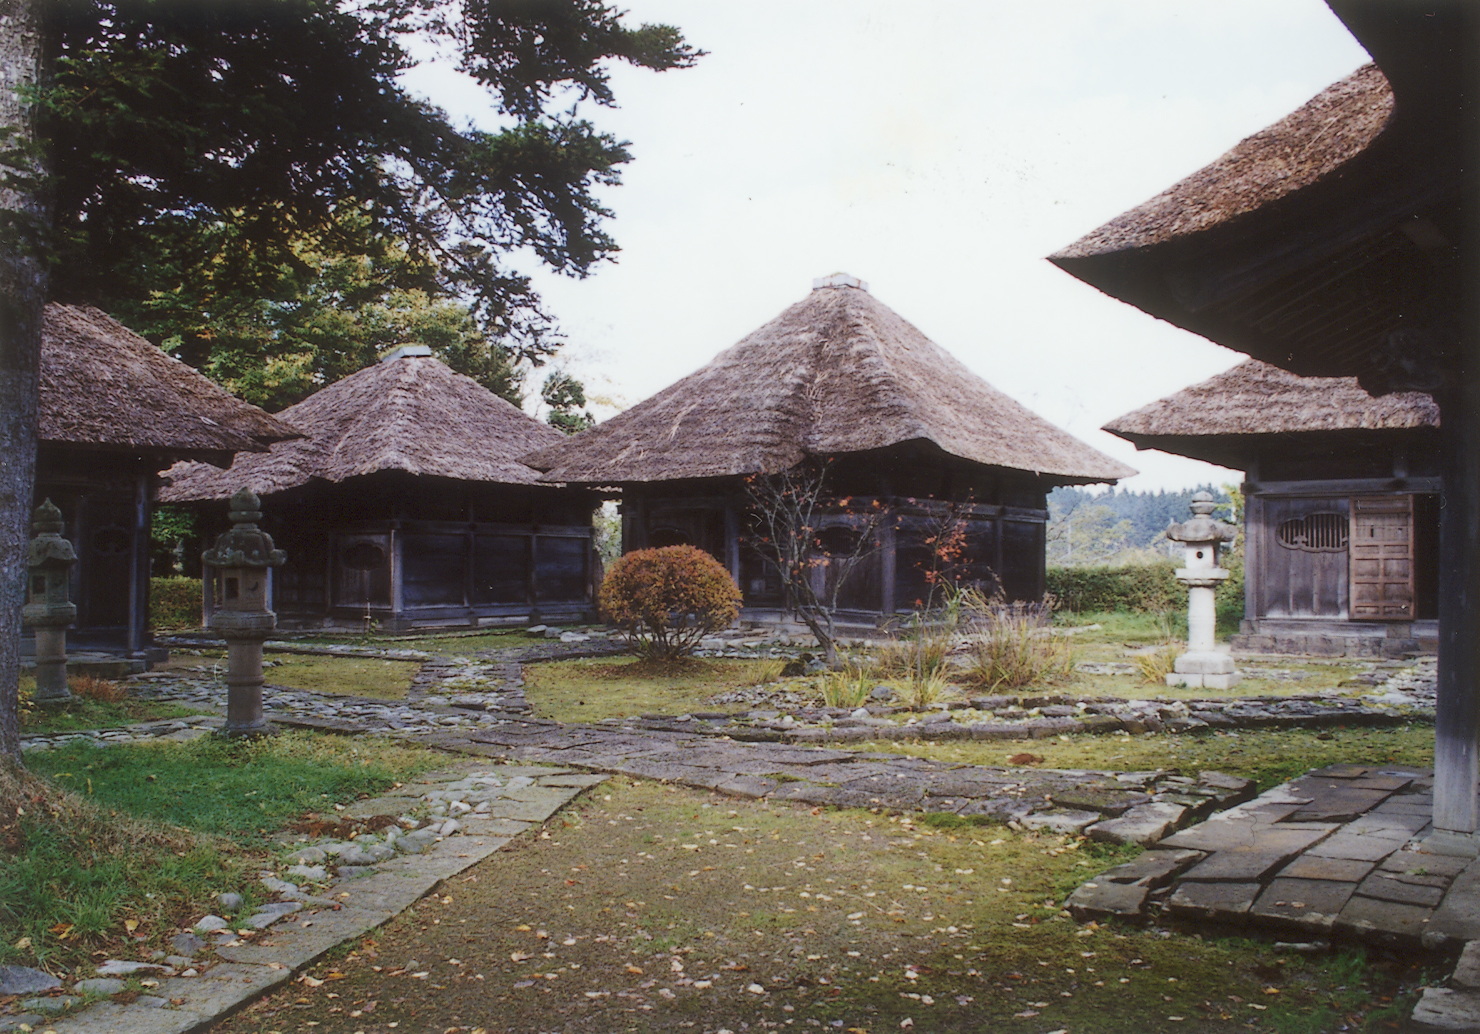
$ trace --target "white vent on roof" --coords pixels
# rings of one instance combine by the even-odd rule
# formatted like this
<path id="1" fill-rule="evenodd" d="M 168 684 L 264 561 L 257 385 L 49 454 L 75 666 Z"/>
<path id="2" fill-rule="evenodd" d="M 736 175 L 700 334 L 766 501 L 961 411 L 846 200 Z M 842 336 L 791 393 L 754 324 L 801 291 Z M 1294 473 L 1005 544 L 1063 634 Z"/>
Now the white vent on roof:
<path id="1" fill-rule="evenodd" d="M 391 362 L 402 358 L 421 357 L 428 357 L 432 355 L 432 351 L 429 346 L 417 344 L 399 346 L 380 359 L 381 362 Z"/>
<path id="2" fill-rule="evenodd" d="M 830 276 L 813 279 L 812 290 L 827 288 L 846 287 L 856 288 L 867 292 L 869 288 L 867 283 L 848 274 L 839 272 Z"/>

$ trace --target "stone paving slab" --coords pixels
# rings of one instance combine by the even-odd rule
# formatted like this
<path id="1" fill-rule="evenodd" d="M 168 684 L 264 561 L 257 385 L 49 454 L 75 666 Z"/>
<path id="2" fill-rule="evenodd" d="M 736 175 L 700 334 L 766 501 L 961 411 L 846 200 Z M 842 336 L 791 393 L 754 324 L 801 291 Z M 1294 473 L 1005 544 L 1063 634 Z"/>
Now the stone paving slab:
<path id="1" fill-rule="evenodd" d="M 1296 926 L 1317 932 L 1328 932 L 1354 892 L 1353 885 L 1349 882 L 1278 877 L 1271 881 L 1250 909 L 1250 915 L 1282 927 Z"/>
<path id="2" fill-rule="evenodd" d="M 1425 850 L 1432 775 L 1423 770 L 1336 764 L 1272 789 L 1253 801 L 1229 809 L 1200 824 L 1165 837 L 1139 859 L 1096 876 L 1070 895 L 1066 904 L 1076 917 L 1114 916 L 1134 921 L 1147 921 L 1163 909 L 1184 919 L 1261 928 L 1279 936 L 1327 936 L 1406 949 L 1444 949 L 1480 940 L 1480 860 Z M 1164 905 L 1156 893 L 1140 895 L 1124 889 L 1174 850 L 1182 857 L 1162 864 L 1172 875 Z M 1448 995 L 1424 999 L 1449 1017 L 1464 1015 L 1463 999 Z M 1331 818 L 1351 814 L 1346 822 L 1307 822 L 1310 815 Z M 1476 948 L 1474 971 L 1480 981 L 1480 948 Z M 1199 852 L 1190 866 L 1184 861 L 1191 850 Z"/>
<path id="3" fill-rule="evenodd" d="M 177 1007 L 186 1011 L 213 1018 L 274 989 L 292 978 L 293 971 L 282 965 L 272 966 L 224 961 L 197 977 L 174 977 L 162 981 L 155 992 L 159 997 L 183 1003 Z"/>

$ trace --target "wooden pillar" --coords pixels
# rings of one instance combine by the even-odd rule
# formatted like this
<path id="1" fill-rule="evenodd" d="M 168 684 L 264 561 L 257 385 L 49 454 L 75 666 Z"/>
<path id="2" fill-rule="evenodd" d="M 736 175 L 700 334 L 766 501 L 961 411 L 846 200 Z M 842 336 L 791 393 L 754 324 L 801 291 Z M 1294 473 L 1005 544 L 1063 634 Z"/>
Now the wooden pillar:
<path id="1" fill-rule="evenodd" d="M 127 632 L 126 651 L 131 656 L 142 655 L 148 617 L 148 594 L 150 535 L 149 473 L 138 473 L 136 477 L 132 521 L 131 541 L 133 547 L 129 571 Z"/>
<path id="2" fill-rule="evenodd" d="M 1480 719 L 1480 340 L 1467 341 L 1467 363 L 1457 385 L 1440 396 L 1444 473 L 1440 536 L 1439 646 L 1435 768 L 1434 847 L 1442 847 L 1445 841 L 1453 842 L 1456 850 L 1468 844 L 1472 853 L 1480 849 Z"/>
<path id="3" fill-rule="evenodd" d="M 1243 630 L 1251 633 L 1254 629 L 1252 622 L 1258 617 L 1258 592 L 1262 581 L 1261 574 L 1262 554 L 1265 547 L 1264 509 L 1262 496 L 1250 493 L 1250 483 L 1246 481 L 1242 488 L 1244 495 L 1243 533 L 1244 539 L 1244 621 Z"/>
<path id="4" fill-rule="evenodd" d="M 736 502 L 732 496 L 726 496 L 724 504 L 725 554 L 725 564 L 736 584 L 740 584 L 741 573 L 740 568 L 740 525 Z"/>
<path id="5" fill-rule="evenodd" d="M 880 581 L 880 608 L 885 621 L 892 617 L 896 610 L 897 560 L 897 535 L 895 519 L 886 518 L 879 530 L 881 540 L 880 551 L 881 574 Z"/>

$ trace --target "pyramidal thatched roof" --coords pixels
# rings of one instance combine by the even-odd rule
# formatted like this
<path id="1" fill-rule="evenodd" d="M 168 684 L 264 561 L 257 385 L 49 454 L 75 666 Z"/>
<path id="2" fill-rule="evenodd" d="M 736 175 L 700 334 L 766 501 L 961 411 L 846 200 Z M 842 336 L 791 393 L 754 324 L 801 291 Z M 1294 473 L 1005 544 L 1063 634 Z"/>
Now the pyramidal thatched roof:
<path id="1" fill-rule="evenodd" d="M 96 308 L 48 304 L 43 316 L 39 403 L 39 435 L 41 442 L 102 449 L 115 448 L 226 464 L 235 452 L 264 452 L 269 443 L 294 437 L 296 432 L 262 410 L 239 399 Z"/>
<path id="2" fill-rule="evenodd" d="M 911 441 L 931 442 L 946 453 L 974 463 L 1050 475 L 1069 481 L 1114 481 L 1136 472 L 1086 445 L 990 386 L 874 297 L 858 280 L 841 275 L 818 281 L 811 294 L 689 376 L 596 427 L 524 459 L 554 482 L 606 485 L 742 475 L 786 469 L 807 456 L 865 452 Z"/>
<path id="3" fill-rule="evenodd" d="M 1286 117 L 1240 142 L 1217 160 L 1135 208 L 1122 214 L 1051 257 L 1049 261 L 1075 260 L 1159 244 L 1222 224 L 1314 183 L 1366 149 L 1388 123 L 1394 108 L 1393 93 L 1387 80 L 1376 64 L 1368 64 L 1330 87 Z"/>
<path id="4" fill-rule="evenodd" d="M 518 461 L 519 456 L 563 439 L 561 432 L 539 422 L 464 375 L 456 374 L 422 346 L 399 350 L 380 362 L 334 383 L 279 414 L 280 419 L 305 433 L 304 439 L 275 446 L 269 454 L 239 457 L 229 470 L 216 470 L 197 464 L 179 464 L 165 474 L 174 483 L 160 492 L 162 502 L 227 498 L 244 485 L 265 496 L 319 480 L 334 483 L 391 469 L 421 476 L 500 484 L 525 485 L 538 483 L 540 473 Z"/>
<path id="5" fill-rule="evenodd" d="M 1356 377 L 1302 377 L 1258 360 L 1248 360 L 1229 370 L 1106 423 L 1103 429 L 1138 445 L 1205 459 L 1217 454 L 1213 462 L 1229 462 L 1229 439 L 1300 433 L 1352 431 L 1384 431 L 1439 427 L 1439 406 L 1428 393 L 1403 392 L 1374 397 L 1360 387 Z"/>

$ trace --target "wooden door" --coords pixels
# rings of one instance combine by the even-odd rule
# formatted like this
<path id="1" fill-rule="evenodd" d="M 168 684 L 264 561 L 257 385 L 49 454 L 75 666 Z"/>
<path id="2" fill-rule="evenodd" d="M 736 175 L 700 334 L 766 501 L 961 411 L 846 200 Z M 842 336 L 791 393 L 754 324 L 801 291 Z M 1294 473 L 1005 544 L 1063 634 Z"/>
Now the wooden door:
<path id="1" fill-rule="evenodd" d="M 1409 495 L 1353 497 L 1351 508 L 1350 557 L 1351 587 L 1351 619 L 1356 620 L 1406 620 L 1414 616 L 1414 562 L 1413 497 Z"/>

